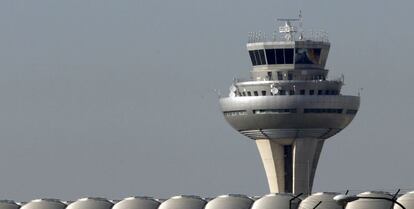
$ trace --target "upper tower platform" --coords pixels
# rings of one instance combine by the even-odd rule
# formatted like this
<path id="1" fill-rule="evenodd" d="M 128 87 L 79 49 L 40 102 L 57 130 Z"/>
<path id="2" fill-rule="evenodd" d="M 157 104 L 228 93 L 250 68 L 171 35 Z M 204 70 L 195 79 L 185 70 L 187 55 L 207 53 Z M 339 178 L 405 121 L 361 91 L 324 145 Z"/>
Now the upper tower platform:
<path id="1" fill-rule="evenodd" d="M 283 72 L 297 70 L 297 72 L 292 72 L 296 79 L 293 80 L 312 80 L 316 74 L 324 78 L 327 74 L 325 67 L 329 52 L 330 45 L 327 33 L 323 31 L 310 30 L 306 31 L 302 29 L 302 18 L 298 19 L 278 19 L 278 21 L 283 21 L 284 25 L 279 27 L 279 34 L 275 31 L 269 41 L 265 34 L 261 32 L 256 33 L 252 32 L 249 35 L 247 46 L 251 62 L 253 67 L 251 72 L 253 80 L 276 80 L 272 75 L 278 72 Z M 300 27 L 297 27 L 293 24 L 299 22 Z"/>

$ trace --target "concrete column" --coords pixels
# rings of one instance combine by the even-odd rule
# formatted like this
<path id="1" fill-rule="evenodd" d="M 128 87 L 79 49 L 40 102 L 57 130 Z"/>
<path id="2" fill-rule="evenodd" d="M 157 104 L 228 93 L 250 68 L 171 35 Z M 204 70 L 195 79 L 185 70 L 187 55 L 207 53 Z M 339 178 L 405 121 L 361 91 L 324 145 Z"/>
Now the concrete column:
<path id="1" fill-rule="evenodd" d="M 322 140 L 311 138 L 301 138 L 295 140 L 294 144 L 293 157 L 293 192 L 296 194 L 300 193 L 309 194 L 312 192 L 313 181 L 319 158 L 322 148 L 324 141 Z"/>
<path id="2" fill-rule="evenodd" d="M 324 142 L 323 140 L 312 138 L 302 138 L 294 140 L 292 147 L 292 156 L 285 153 L 284 145 L 280 144 L 275 140 L 261 139 L 256 141 L 257 146 L 265 169 L 269 187 L 271 193 L 290 192 L 297 194 L 301 193 L 308 194 L 312 192 L 313 181 L 319 158 Z M 287 163 L 292 163 L 292 165 L 284 165 Z M 292 191 L 285 191 L 290 190 L 291 187 Z M 288 174 L 292 171 L 291 175 Z"/>
<path id="3" fill-rule="evenodd" d="M 285 179 L 284 152 L 283 145 L 278 144 L 274 141 L 271 141 L 267 139 L 263 139 L 259 140 L 255 140 L 265 169 L 269 187 L 271 193 L 279 193 L 285 191 Z"/>

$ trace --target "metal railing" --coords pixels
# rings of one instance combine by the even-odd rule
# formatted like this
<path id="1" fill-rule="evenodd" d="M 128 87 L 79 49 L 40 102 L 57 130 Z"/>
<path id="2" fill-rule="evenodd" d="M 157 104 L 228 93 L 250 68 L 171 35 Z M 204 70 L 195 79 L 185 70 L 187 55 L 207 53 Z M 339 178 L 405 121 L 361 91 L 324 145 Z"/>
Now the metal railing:
<path id="1" fill-rule="evenodd" d="M 287 40 L 286 36 L 276 31 L 272 34 L 271 38 L 269 39 L 265 32 L 249 32 L 248 35 L 248 43 L 270 42 L 274 42 L 293 41 L 312 41 L 325 42 L 329 42 L 328 34 L 326 31 L 322 30 L 306 30 L 299 32 L 295 32 L 293 35 L 293 39 L 291 40 Z"/>

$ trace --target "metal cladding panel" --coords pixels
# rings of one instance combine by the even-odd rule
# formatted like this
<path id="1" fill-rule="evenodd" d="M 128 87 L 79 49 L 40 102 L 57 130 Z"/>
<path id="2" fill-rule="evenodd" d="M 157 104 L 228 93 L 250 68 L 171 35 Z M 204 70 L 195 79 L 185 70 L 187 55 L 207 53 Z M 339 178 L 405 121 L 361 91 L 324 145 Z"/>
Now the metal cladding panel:
<path id="1" fill-rule="evenodd" d="M 290 139 L 290 143 L 292 139 L 301 138 L 308 138 L 325 139 L 339 132 L 342 129 L 330 129 L 326 128 L 328 129 L 270 129 L 252 130 L 240 131 L 240 133 L 252 139 L 274 139 L 281 140 L 285 139 L 286 140 Z"/>
<path id="2" fill-rule="evenodd" d="M 223 111 L 242 109 L 257 109 L 280 108 L 286 108 L 295 107 L 299 108 L 303 107 L 310 108 L 334 108 L 355 109 L 359 109 L 360 99 L 359 97 L 355 96 L 336 95 L 330 96 L 326 95 L 322 96 L 296 95 L 292 95 L 288 96 L 258 96 L 236 97 L 224 97 L 220 99 L 220 104 Z"/>
<path id="3" fill-rule="evenodd" d="M 157 209 L 159 206 L 160 204 L 161 203 L 151 198 L 145 197 L 128 197 L 130 198 L 126 198 L 115 204 L 112 209 Z"/>
<path id="4" fill-rule="evenodd" d="M 9 200 L 0 200 L 0 209 L 18 209 L 21 207 L 18 204 L 13 201 Z"/>
<path id="5" fill-rule="evenodd" d="M 351 202 L 347 204 L 346 209 L 389 209 L 393 207 L 393 202 L 386 200 L 365 199 L 358 199 L 358 200 Z M 365 192 L 358 195 L 356 196 L 361 197 L 381 197 L 392 198 L 392 197 L 389 193 L 377 191 L 374 191 L 370 192 Z"/>
<path id="6" fill-rule="evenodd" d="M 205 209 L 250 209 L 251 205 L 253 204 L 253 200 L 243 195 L 225 195 L 212 199 L 214 200 L 209 201 L 205 207 Z"/>
<path id="7" fill-rule="evenodd" d="M 159 209 L 203 209 L 205 206 L 207 202 L 199 197 L 197 196 L 175 196 L 163 202 L 159 207 Z"/>
<path id="8" fill-rule="evenodd" d="M 401 203 L 402 205 L 408 209 L 414 209 L 414 191 L 412 191 L 405 194 L 397 199 L 397 202 Z M 394 205 L 394 209 L 402 209 L 399 205 L 395 204 Z"/>
<path id="9" fill-rule="evenodd" d="M 354 114 L 346 114 L 346 110 L 358 110 L 359 106 L 359 97 L 349 96 L 307 96 L 294 95 L 290 96 L 269 96 L 221 98 L 220 100 L 221 108 L 224 113 L 232 113 L 229 115 L 224 115 L 225 119 L 233 128 L 254 139 L 269 136 L 269 139 L 298 138 L 320 138 L 325 139 L 337 133 L 348 125 L 356 115 Z M 340 109 L 343 113 L 314 113 L 308 114 L 303 112 L 307 108 L 313 108 Z M 273 110 L 291 110 L 292 108 L 295 112 L 284 113 L 270 112 Z M 254 113 L 259 110 L 269 110 L 269 113 Z"/>
<path id="10" fill-rule="evenodd" d="M 277 209 L 281 208 L 282 209 L 286 208 L 285 209 L 289 208 L 294 209 L 298 208 L 299 203 L 298 205 L 300 199 L 296 199 L 292 201 L 292 205 L 290 207 L 290 201 L 294 196 L 290 194 L 271 194 L 264 196 L 254 202 L 251 209 Z"/>
<path id="11" fill-rule="evenodd" d="M 22 209 L 65 209 L 67 205 L 60 201 L 61 200 L 51 199 L 36 199 L 38 200 L 33 200 L 25 204 L 20 208 Z"/>
<path id="12" fill-rule="evenodd" d="M 68 205 L 66 209 L 111 209 L 113 205 L 113 203 L 103 198 L 82 198 Z"/>
<path id="13" fill-rule="evenodd" d="M 343 209 L 343 207 L 333 200 L 334 197 L 340 193 L 322 192 L 320 193 L 316 193 L 304 199 L 300 204 L 299 209 L 309 209 L 313 208 L 317 205 L 319 204 L 320 205 L 316 208 L 319 209 Z"/>

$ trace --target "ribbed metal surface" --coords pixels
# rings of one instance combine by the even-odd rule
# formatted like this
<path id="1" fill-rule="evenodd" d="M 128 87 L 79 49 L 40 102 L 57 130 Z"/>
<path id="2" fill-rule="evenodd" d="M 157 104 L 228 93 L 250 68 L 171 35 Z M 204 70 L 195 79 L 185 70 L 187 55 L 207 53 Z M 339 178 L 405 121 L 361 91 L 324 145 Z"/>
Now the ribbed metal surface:
<path id="1" fill-rule="evenodd" d="M 305 138 L 309 138 L 326 139 L 340 131 L 342 129 L 263 129 L 261 130 L 248 130 L 238 131 L 242 134 L 250 138 L 255 140 L 258 139 L 286 139 Z"/>

